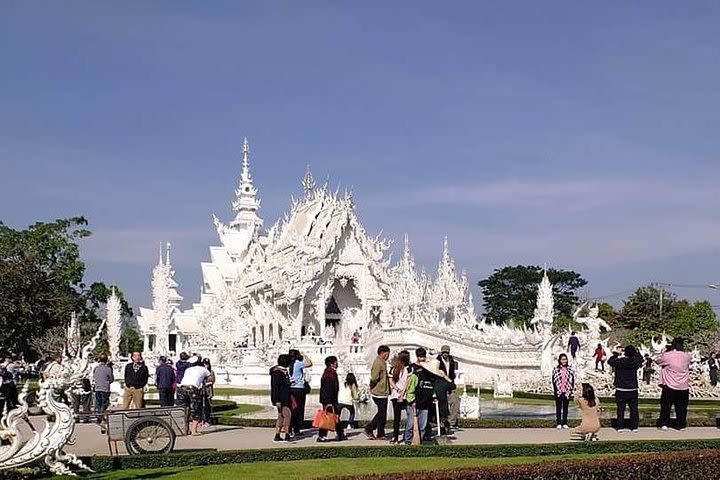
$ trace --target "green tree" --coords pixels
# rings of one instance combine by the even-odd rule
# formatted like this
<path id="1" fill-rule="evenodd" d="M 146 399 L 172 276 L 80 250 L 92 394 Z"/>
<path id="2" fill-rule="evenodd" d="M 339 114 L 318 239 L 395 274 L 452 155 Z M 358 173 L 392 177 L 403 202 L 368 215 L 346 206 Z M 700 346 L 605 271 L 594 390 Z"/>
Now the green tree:
<path id="1" fill-rule="evenodd" d="M 687 301 L 679 300 L 673 292 L 663 291 L 653 285 L 638 288 L 625 302 L 622 309 L 616 320 L 618 325 L 631 330 L 637 329 L 650 333 L 660 333 L 665 329 L 664 323 L 674 321 L 678 312 L 687 306 Z M 662 296 L 662 311 L 659 303 Z"/>
<path id="2" fill-rule="evenodd" d="M 142 351 L 143 345 L 143 341 L 137 329 L 127 322 L 126 322 L 121 333 L 120 350 L 120 355 L 125 355 L 135 351 Z"/>
<path id="3" fill-rule="evenodd" d="M 598 311 L 598 316 L 607 322 L 611 327 L 617 323 L 617 318 L 618 314 L 615 309 L 611 304 L 607 303 L 597 303 Z"/>
<path id="4" fill-rule="evenodd" d="M 517 326 L 529 326 L 529 322 L 532 318 L 536 303 L 538 285 L 543 277 L 543 268 L 539 266 L 524 266 L 518 265 L 497 269 L 487 279 L 477 282 L 482 290 L 486 315 L 488 321 L 499 324 L 510 322 Z M 553 285 L 555 311 L 556 315 L 572 316 L 572 310 L 578 299 L 576 291 L 588 283 L 577 272 L 549 268 L 547 272 L 550 281 Z"/>
<path id="5" fill-rule="evenodd" d="M 13 229 L 0 222 L 0 344 L 11 353 L 23 355 L 30 359 L 43 352 L 33 346 L 45 335 L 55 338 L 67 326 L 71 313 L 76 312 L 82 328 L 88 332 L 98 325 L 100 305 L 106 301 L 102 294 L 110 292 L 103 283 L 94 283 L 88 287 L 83 281 L 86 266 L 80 257 L 79 241 L 90 235 L 85 217 L 76 217 L 47 223 L 39 222 L 23 230 Z M 126 314 L 133 314 L 126 302 L 123 307 Z"/>
<path id="6" fill-rule="evenodd" d="M 704 333 L 711 337 L 713 332 L 718 331 L 718 324 L 715 312 L 708 301 L 699 301 L 678 310 L 673 319 L 665 323 L 664 328 L 668 335 L 675 337 L 682 337 L 689 340 L 693 339 L 696 335 Z"/>

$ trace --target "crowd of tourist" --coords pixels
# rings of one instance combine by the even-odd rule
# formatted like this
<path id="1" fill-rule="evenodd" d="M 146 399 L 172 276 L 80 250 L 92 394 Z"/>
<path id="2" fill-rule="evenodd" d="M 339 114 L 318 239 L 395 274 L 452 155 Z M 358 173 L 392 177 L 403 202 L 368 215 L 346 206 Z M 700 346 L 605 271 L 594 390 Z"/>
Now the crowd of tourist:
<path id="1" fill-rule="evenodd" d="M 435 358 L 429 357 L 426 348 L 418 348 L 412 353 L 404 349 L 392 356 L 389 346 L 380 345 L 370 368 L 369 397 L 377 411 L 361 432 L 370 440 L 388 440 L 392 444 L 410 444 L 419 439 L 431 439 L 435 428 L 444 436 L 458 427 L 459 399 L 455 392 L 457 364 L 446 344 Z M 594 351 L 595 369 L 604 373 L 606 364 L 612 369 L 616 409 L 615 425 L 619 433 L 639 431 L 639 379 L 648 384 L 659 369 L 660 411 L 656 427 L 666 431 L 671 425 L 670 410 L 675 409 L 676 429 L 687 429 L 687 416 L 691 357 L 684 349 L 684 339 L 676 338 L 655 357 L 643 355 L 632 345 L 616 349 L 607 359 L 602 344 Z M 159 357 L 154 371 L 160 407 L 184 406 L 188 409 L 189 435 L 200 435 L 211 422 L 211 401 L 215 379 L 210 360 L 199 355 L 182 352 L 176 362 L 169 358 Z M 311 390 L 309 369 L 313 367 L 311 358 L 296 348 L 278 357 L 277 364 L 270 369 L 271 401 L 277 412 L 274 442 L 290 442 L 307 434 L 303 430 L 306 406 Z M 336 441 L 346 440 L 345 431 L 357 428 L 355 417 L 361 389 L 353 372 L 338 376 L 339 360 L 335 355 L 324 359 L 324 370 L 320 379 L 319 402 L 321 407 L 313 421 L 318 430 L 316 441 L 325 443 L 331 430 Z M 571 361 L 582 346 L 571 337 L 568 347 L 571 355 L 561 354 L 551 376 L 556 409 L 556 429 L 568 429 L 569 402 L 575 400 L 581 414 L 581 424 L 571 432 L 577 439 L 596 440 L 600 427 L 600 403 L 591 384 L 579 380 Z M 101 423 L 109 408 L 115 369 L 105 353 L 90 359 L 90 373 L 65 400 L 71 405 L 78 421 Z M 0 366 L 0 414 L 14 409 L 18 402 L 18 385 L 24 372 L 38 372 L 41 379 L 46 380 L 63 374 L 62 357 L 50 357 L 31 366 L 7 357 Z M 123 370 L 122 409 L 144 408 L 150 371 L 140 352 L 133 352 Z M 720 360 L 714 351 L 706 360 L 712 385 L 717 385 Z M 391 433 L 387 436 L 385 430 L 389 408 L 393 416 Z M 339 421 L 347 409 L 347 421 Z"/>
<path id="2" fill-rule="evenodd" d="M 628 345 L 613 352 L 607 363 L 613 370 L 616 408 L 616 430 L 621 433 L 631 432 L 636 433 L 639 427 L 639 377 L 638 372 L 641 368 L 643 381 L 649 384 L 656 365 L 659 369 L 659 384 L 661 388 L 660 411 L 656 426 L 661 430 L 669 430 L 671 409 L 675 409 L 676 427 L 680 430 L 687 429 L 687 412 L 689 400 L 691 356 L 684 350 L 684 342 L 682 338 L 676 338 L 655 358 L 640 354 L 633 345 Z M 569 401 L 575 397 L 583 418 L 581 424 L 574 433 L 588 440 L 597 439 L 597 433 L 600 429 L 599 416 L 599 403 L 595 396 L 594 389 L 588 382 L 576 386 L 576 372 L 569 363 L 568 356 L 564 353 L 558 356 L 558 364 L 552 372 L 552 383 L 556 407 L 556 425 L 558 429 L 569 428 L 567 422 Z M 708 358 L 711 380 L 717 381 L 718 362 L 714 353 Z M 596 352 L 596 370 L 602 357 Z M 629 413 L 629 419 L 624 418 L 627 409 Z M 572 353 L 573 342 L 569 344 Z"/>
<path id="3" fill-rule="evenodd" d="M 389 440 L 393 444 L 411 443 L 416 418 L 418 427 L 417 435 L 429 440 L 433 434 L 431 421 L 437 425 L 442 435 L 449 434 L 457 425 L 459 414 L 459 400 L 455 392 L 457 362 L 451 357 L 449 346 L 442 346 L 440 354 L 435 359 L 428 359 L 426 348 L 415 349 L 415 362 L 411 362 L 411 353 L 406 350 L 399 351 L 390 362 L 390 348 L 381 344 L 371 367 L 369 383 L 371 399 L 377 411 L 362 432 L 370 440 L 387 440 L 385 429 L 389 402 L 392 406 L 393 418 L 393 430 Z M 293 349 L 277 358 L 277 364 L 270 369 L 271 389 L 271 402 L 278 411 L 273 442 L 290 442 L 306 433 L 302 431 L 307 395 L 311 392 L 308 369 L 313 365 L 308 355 Z M 320 382 L 319 400 L 321 407 L 313 421 L 318 430 L 316 442 L 327 442 L 329 430 L 335 432 L 334 440 L 341 441 L 346 440 L 345 429 L 355 429 L 355 405 L 359 399 L 359 386 L 355 376 L 351 371 L 341 380 L 338 375 L 338 357 L 327 356 Z M 340 420 L 345 409 L 349 414 L 347 422 Z M 400 430 L 403 413 L 405 417 L 405 431 Z"/>

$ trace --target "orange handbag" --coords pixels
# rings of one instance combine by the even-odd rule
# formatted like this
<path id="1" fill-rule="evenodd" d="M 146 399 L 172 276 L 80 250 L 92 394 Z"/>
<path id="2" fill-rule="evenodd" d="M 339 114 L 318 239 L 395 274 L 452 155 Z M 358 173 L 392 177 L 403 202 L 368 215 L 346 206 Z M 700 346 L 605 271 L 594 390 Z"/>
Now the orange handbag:
<path id="1" fill-rule="evenodd" d="M 328 405 L 325 409 L 319 409 L 316 413 L 312 423 L 313 427 L 323 430 L 334 431 L 339 420 L 338 415 L 336 414 L 332 405 Z"/>

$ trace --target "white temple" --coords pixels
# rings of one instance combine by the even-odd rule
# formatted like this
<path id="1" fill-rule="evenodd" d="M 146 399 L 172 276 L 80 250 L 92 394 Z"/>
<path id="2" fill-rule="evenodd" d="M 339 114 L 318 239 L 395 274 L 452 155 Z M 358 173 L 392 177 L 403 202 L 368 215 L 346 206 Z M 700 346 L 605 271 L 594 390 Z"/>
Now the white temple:
<path id="1" fill-rule="evenodd" d="M 170 261 L 169 244 L 152 273 L 153 309 L 141 308 L 138 320 L 147 353 L 164 354 L 190 350 L 211 354 L 224 376 L 222 382 L 238 384 L 266 384 L 267 365 L 290 346 L 308 352 L 320 366 L 325 355 L 336 354 L 344 367 L 362 375 L 378 344 L 387 344 L 394 348 L 438 347 L 449 344 L 467 382 L 493 383 L 496 372 L 520 381 L 539 373 L 541 349 L 550 334 L 553 315 L 552 288 L 546 278 L 540 288 L 533 331 L 478 323 L 465 273 L 457 274 L 446 237 L 435 277 L 417 270 L 406 235 L 402 257 L 396 265 L 390 265 L 389 240 L 369 236 L 356 216 L 352 192 L 329 191 L 327 184 L 318 188 L 308 168 L 302 182 L 304 198 L 292 201 L 291 210 L 266 231 L 258 214 L 260 203 L 250 170 L 250 150 L 246 139 L 243 145 L 242 170 L 233 206 L 235 216 L 228 225 L 213 217 L 221 245 L 210 247 L 210 261 L 201 263 L 203 285 L 199 301 L 183 312 Z"/>

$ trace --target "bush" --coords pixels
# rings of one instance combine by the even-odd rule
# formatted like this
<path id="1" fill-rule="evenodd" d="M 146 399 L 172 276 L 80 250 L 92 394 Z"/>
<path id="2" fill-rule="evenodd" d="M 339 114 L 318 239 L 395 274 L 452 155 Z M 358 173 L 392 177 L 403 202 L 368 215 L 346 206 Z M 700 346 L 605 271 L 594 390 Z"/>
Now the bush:
<path id="1" fill-rule="evenodd" d="M 38 467 L 20 467 L 12 469 L 0 471 L 0 480 L 25 480 L 34 479 L 47 478 L 48 473 L 45 469 Z"/>
<path id="2" fill-rule="evenodd" d="M 142 469 L 168 467 L 212 465 L 217 464 L 341 458 L 384 457 L 403 457 L 498 458 L 576 454 L 585 454 L 638 453 L 710 449 L 720 449 L 720 440 L 679 440 L 573 443 L 550 444 L 486 445 L 441 445 L 414 447 L 365 446 L 357 447 L 315 447 L 229 451 L 218 452 L 214 451 L 135 456 L 104 457 L 96 456 L 83 458 L 87 465 L 98 472 L 122 469 Z"/>
<path id="3" fill-rule="evenodd" d="M 715 478 L 720 468 L 720 453 L 716 450 L 696 450 L 694 451 L 674 452 L 661 455 L 633 455 L 593 460 L 562 460 L 523 465 L 427 471 L 422 471 L 422 478 L 430 480 L 506 480 L 510 477 L 514 480 L 538 479 L 549 480 L 587 479 L 600 480 L 632 480 L 650 478 L 657 480 L 682 478 L 687 479 Z M 367 475 L 336 477 L 336 480 L 372 480 L 386 478 L 386 475 L 373 474 Z M 394 480 L 416 480 L 418 476 L 417 472 L 393 473 Z"/>

